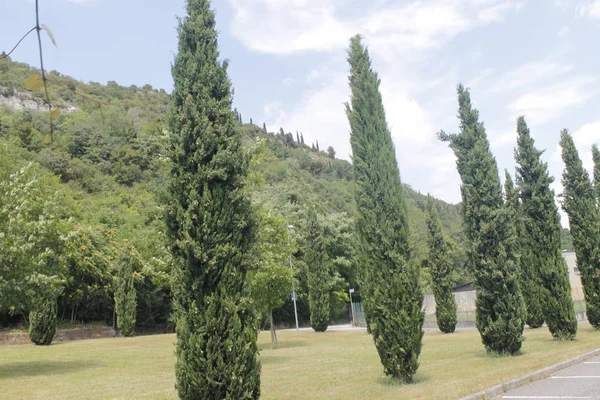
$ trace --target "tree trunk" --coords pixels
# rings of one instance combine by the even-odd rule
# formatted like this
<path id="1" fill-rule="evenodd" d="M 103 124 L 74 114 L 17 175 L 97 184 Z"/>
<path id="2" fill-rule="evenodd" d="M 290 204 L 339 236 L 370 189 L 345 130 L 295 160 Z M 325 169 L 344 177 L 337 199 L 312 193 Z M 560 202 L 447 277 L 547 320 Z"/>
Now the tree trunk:
<path id="1" fill-rule="evenodd" d="M 270 320 L 271 334 L 272 344 L 278 344 L 273 317 L 273 313 L 271 309 L 270 311 Z"/>

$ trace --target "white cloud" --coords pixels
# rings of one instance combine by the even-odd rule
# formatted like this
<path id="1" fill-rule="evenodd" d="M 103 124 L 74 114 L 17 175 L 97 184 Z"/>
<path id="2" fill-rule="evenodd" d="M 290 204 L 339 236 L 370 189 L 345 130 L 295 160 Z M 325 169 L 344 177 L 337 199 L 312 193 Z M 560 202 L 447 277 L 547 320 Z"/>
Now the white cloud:
<path id="1" fill-rule="evenodd" d="M 495 84 L 491 86 L 490 90 L 494 92 L 506 92 L 525 87 L 544 80 L 558 77 L 567 73 L 573 70 L 573 65 L 565 65 L 558 63 L 544 60 L 543 61 L 527 63 L 513 69 L 499 76 L 495 80 Z"/>
<path id="2" fill-rule="evenodd" d="M 486 23 L 489 23 L 497 21 L 502 20 L 508 11 L 516 11 L 523 7 L 523 2 L 515 1 L 504 1 L 486 8 L 478 12 L 478 16 L 479 20 Z"/>
<path id="3" fill-rule="evenodd" d="M 559 37 L 564 37 L 568 35 L 570 31 L 570 29 L 568 26 L 564 25 L 563 25 L 559 31 L 557 35 Z"/>
<path id="4" fill-rule="evenodd" d="M 490 143 L 491 147 L 498 149 L 499 148 L 506 147 L 510 145 L 514 146 L 516 143 L 517 135 L 516 131 L 510 131 L 499 134 L 494 134 L 491 130 L 488 134 L 490 139 Z"/>
<path id="5" fill-rule="evenodd" d="M 585 16 L 594 19 L 600 19 L 600 0 L 596 0 L 594 1 L 585 3 L 585 4 L 579 6 L 578 9 L 579 13 L 581 16 Z"/>
<path id="6" fill-rule="evenodd" d="M 596 121 L 584 125 L 578 130 L 573 133 L 573 139 L 577 147 L 585 168 L 591 173 L 593 170 L 593 162 L 591 148 L 593 144 L 600 144 L 600 121 Z"/>
<path id="7" fill-rule="evenodd" d="M 596 94 L 598 89 L 592 90 L 590 84 L 597 82 L 598 78 L 586 76 L 569 79 L 553 84 L 520 96 L 512 103 L 508 107 L 511 111 L 513 115 L 525 115 L 530 124 L 541 124 L 550 120 L 556 117 L 570 107 L 583 103 Z"/>
<path id="8" fill-rule="evenodd" d="M 452 1 L 448 0 L 414 1 L 410 3 L 398 4 L 385 2 L 366 6 L 364 13 L 353 15 L 344 14 L 344 10 L 349 9 L 356 4 L 364 7 L 362 0 L 229 0 L 234 14 L 231 26 L 234 35 L 247 47 L 253 50 L 267 53 L 284 54 L 310 50 L 319 51 L 328 51 L 347 47 L 349 38 L 356 33 L 362 33 L 369 37 L 371 45 L 377 48 L 404 52 L 413 49 L 427 49 L 437 47 L 464 31 L 500 20 L 509 12 L 520 9 L 523 2 L 512 0 L 485 0 Z"/>

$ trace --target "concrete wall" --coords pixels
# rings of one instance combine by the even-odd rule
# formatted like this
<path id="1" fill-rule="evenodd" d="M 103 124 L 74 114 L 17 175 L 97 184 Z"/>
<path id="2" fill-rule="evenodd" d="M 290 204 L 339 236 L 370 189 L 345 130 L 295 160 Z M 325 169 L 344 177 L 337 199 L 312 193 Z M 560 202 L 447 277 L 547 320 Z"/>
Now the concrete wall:
<path id="1" fill-rule="evenodd" d="M 107 338 L 116 336 L 116 333 L 111 327 L 95 326 L 94 327 L 78 328 L 72 329 L 58 330 L 54 336 L 53 341 L 62 341 L 86 339 Z M 14 332 L 10 333 L 0 334 L 0 345 L 23 344 L 30 344 L 28 333 L 24 332 Z"/>
<path id="2" fill-rule="evenodd" d="M 584 299 L 583 288 L 580 277 L 577 267 L 576 256 L 574 252 L 563 252 L 563 258 L 565 259 L 569 272 L 569 277 L 571 285 L 572 295 L 573 300 L 578 301 L 583 301 Z"/>

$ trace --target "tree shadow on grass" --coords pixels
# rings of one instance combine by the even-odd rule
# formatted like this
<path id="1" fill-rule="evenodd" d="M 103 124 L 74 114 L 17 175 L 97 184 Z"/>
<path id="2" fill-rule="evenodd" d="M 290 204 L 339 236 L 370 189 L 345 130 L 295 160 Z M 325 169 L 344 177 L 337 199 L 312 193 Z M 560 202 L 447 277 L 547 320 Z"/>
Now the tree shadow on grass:
<path id="1" fill-rule="evenodd" d="M 282 357 L 276 356 L 261 356 L 260 359 L 262 365 L 281 364 L 294 362 L 293 361 L 291 357 L 284 356 Z"/>
<path id="2" fill-rule="evenodd" d="M 267 350 L 275 350 L 279 349 L 292 348 L 308 346 L 306 341 L 282 341 L 275 345 L 269 343 L 267 344 L 262 344 L 258 347 L 260 351 Z"/>
<path id="3" fill-rule="evenodd" d="M 0 366 L 0 380 L 28 376 L 26 377 L 37 376 L 62 374 L 88 368 L 96 368 L 102 366 L 102 363 L 97 361 L 39 361 L 17 362 L 1 365 Z"/>
<path id="4" fill-rule="evenodd" d="M 410 386 L 414 385 L 421 384 L 430 380 L 430 376 L 422 373 L 418 373 L 413 376 L 413 381 L 410 383 L 406 383 L 399 379 L 384 375 L 379 378 L 378 381 L 379 384 L 385 386 L 395 386 L 399 387 L 406 386 Z"/>

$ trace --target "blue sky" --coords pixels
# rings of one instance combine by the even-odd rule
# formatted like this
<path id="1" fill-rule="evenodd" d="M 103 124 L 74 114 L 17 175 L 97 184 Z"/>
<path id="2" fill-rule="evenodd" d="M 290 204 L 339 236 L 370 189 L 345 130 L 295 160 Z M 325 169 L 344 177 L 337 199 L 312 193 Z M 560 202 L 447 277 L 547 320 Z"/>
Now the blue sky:
<path id="1" fill-rule="evenodd" d="M 460 81 L 471 88 L 473 101 L 485 123 L 500 168 L 514 172 L 513 153 L 516 117 L 524 113 L 539 147 L 547 150 L 544 156 L 557 180 L 554 186 L 560 192 L 560 177 L 563 167 L 557 145 L 560 129 L 570 128 L 587 166 L 591 167 L 590 145 L 600 141 L 600 54 L 595 43 L 600 35 L 600 0 L 369 0 L 215 0 L 222 57 L 230 59 L 230 74 L 235 90 L 235 104 L 246 121 L 251 117 L 257 125 L 265 121 L 271 130 L 301 131 L 309 142 L 318 139 L 322 149 L 332 144 L 340 157 L 350 159 L 348 125 L 342 104 L 348 99 L 346 52 L 349 36 L 362 32 L 382 81 L 382 90 L 389 124 L 395 143 L 403 181 L 421 191 L 454 203 L 460 200 L 459 183 L 452 152 L 434 136 L 438 130 L 457 131 L 455 85 Z M 47 67 L 86 81 L 116 81 L 124 86 L 148 84 L 171 91 L 170 67 L 176 48 L 176 16 L 183 14 L 184 0 L 41 0 L 42 21 L 52 29 L 59 45 L 57 50 L 45 38 Z M 0 0 L 0 49 L 10 48 L 34 23 L 32 0 Z M 14 54 L 13 59 L 38 65 L 35 39 L 31 37 Z"/>

